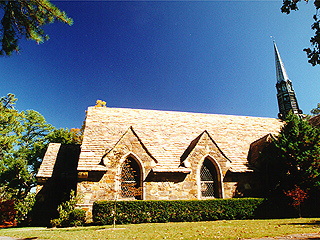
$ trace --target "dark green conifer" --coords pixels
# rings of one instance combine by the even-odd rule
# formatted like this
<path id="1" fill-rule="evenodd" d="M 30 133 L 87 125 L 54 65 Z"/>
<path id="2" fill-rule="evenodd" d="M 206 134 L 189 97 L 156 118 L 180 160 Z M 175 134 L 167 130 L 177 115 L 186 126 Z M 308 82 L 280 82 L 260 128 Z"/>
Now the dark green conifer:
<path id="1" fill-rule="evenodd" d="M 0 31 L 0 38 L 1 44 L 0 55 L 11 55 L 15 51 L 19 51 L 19 39 L 24 38 L 33 40 L 39 43 L 41 43 L 50 38 L 46 35 L 42 27 L 43 25 L 52 23 L 56 20 L 72 25 L 73 21 L 71 18 L 67 17 L 66 13 L 59 9 L 48 0 L 10 0 L 8 1 L 0 1 L 0 15 L 2 15 Z"/>

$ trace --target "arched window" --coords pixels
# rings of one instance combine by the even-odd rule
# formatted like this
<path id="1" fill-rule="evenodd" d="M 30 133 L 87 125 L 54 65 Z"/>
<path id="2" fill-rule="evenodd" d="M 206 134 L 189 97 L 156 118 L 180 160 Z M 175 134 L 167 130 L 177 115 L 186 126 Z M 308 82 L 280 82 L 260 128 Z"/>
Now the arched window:
<path id="1" fill-rule="evenodd" d="M 138 199 L 141 200 L 142 198 L 142 180 L 140 167 L 138 163 L 134 158 L 130 157 L 128 157 L 125 161 L 122 166 L 120 179 L 121 189 L 121 197 L 124 198 Z"/>
<path id="2" fill-rule="evenodd" d="M 221 197 L 221 193 L 217 170 L 212 161 L 207 158 L 206 158 L 203 163 L 201 167 L 200 174 L 201 198 L 217 198 Z"/>

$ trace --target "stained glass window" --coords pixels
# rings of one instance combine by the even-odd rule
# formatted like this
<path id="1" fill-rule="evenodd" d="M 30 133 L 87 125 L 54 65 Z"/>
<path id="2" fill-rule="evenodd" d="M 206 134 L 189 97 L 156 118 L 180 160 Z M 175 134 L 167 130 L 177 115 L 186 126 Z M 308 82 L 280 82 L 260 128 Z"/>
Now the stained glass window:
<path id="1" fill-rule="evenodd" d="M 216 198 L 220 197 L 219 190 L 218 177 L 217 173 L 216 168 L 212 162 L 208 159 L 205 159 L 202 166 L 200 171 L 201 187 L 201 197 L 206 198 L 211 198 L 216 197 Z"/>
<path id="2" fill-rule="evenodd" d="M 121 177 L 121 197 L 124 198 L 142 199 L 141 177 L 141 173 L 139 165 L 135 159 L 131 157 L 128 157 L 122 166 Z"/>

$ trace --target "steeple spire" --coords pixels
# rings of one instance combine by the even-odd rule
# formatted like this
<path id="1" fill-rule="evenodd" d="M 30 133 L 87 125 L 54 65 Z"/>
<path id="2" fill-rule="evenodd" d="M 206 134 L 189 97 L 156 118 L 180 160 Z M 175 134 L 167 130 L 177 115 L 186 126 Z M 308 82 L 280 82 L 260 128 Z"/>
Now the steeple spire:
<path id="1" fill-rule="evenodd" d="M 285 81 L 289 80 L 287 73 L 281 58 L 276 44 L 274 40 L 273 40 L 275 56 L 276 72 L 277 79 L 277 83 L 280 83 L 281 81 Z"/>
<path id="2" fill-rule="evenodd" d="M 279 111 L 278 117 L 281 119 L 285 119 L 286 115 L 291 111 L 295 114 L 302 114 L 302 110 L 299 109 L 297 100 L 295 95 L 295 91 L 293 89 L 291 80 L 289 79 L 277 47 L 275 41 L 273 41 L 275 56 L 276 75 L 277 79 L 276 87 L 277 91 L 277 97 L 278 101 Z"/>

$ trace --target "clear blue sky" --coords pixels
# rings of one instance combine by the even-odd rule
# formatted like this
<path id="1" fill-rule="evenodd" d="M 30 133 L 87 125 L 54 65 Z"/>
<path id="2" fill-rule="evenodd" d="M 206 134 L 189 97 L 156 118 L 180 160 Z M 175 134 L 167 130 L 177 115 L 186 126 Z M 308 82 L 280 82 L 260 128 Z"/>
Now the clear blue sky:
<path id="1" fill-rule="evenodd" d="M 60 1 L 54 3 L 74 19 L 74 25 L 70 26 L 60 23 L 51 24 L 45 28 L 51 39 L 40 46 L 31 41 L 21 41 L 21 52 L 10 57 L 0 57 L 0 97 L 12 92 L 18 97 L 17 110 L 33 109 L 40 112 L 48 122 L 57 127 L 81 127 L 87 107 L 94 105 L 97 98 L 106 101 L 108 107 L 119 107 L 183 111 L 268 117 L 276 117 L 278 112 L 275 85 L 276 81 L 273 46 L 269 35 L 274 36 L 289 76 L 293 83 L 301 110 L 307 113 L 319 103 L 320 75 L 320 66 L 314 67 L 307 63 L 307 59 L 302 49 L 309 46 L 309 40 L 313 33 L 310 27 L 314 10 L 312 3 L 300 5 L 300 10 L 289 15 L 282 14 L 279 9 L 282 1 L 84 1 Z"/>

